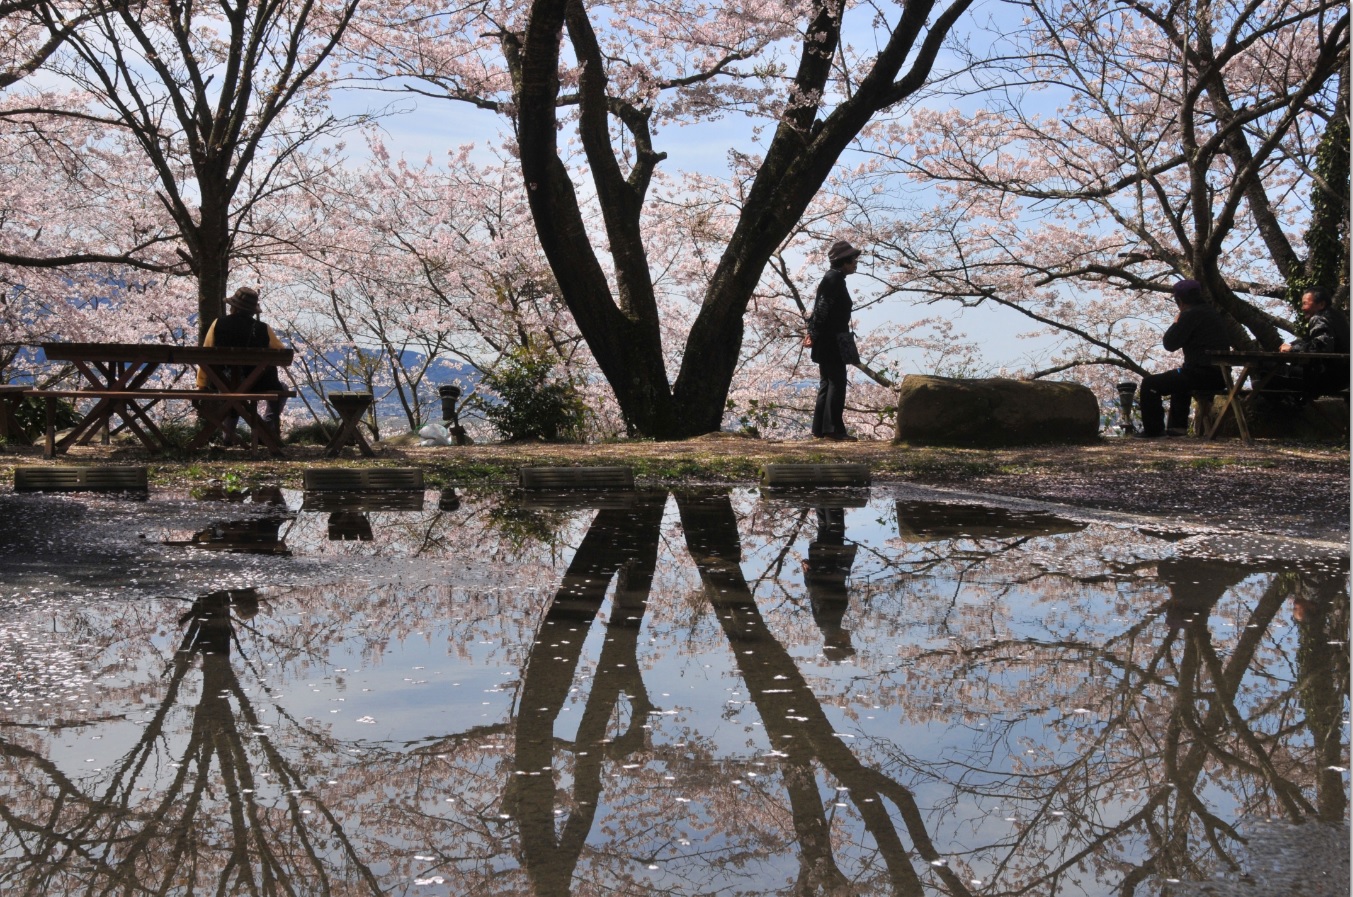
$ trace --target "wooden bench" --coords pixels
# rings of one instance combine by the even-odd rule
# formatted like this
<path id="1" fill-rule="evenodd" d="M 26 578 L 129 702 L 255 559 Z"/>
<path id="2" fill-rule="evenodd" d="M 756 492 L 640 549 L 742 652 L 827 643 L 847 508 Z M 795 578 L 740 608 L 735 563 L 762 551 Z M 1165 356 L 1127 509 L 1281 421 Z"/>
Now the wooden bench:
<path id="1" fill-rule="evenodd" d="M 45 401 L 46 425 L 44 456 L 50 458 L 74 444 L 85 444 L 103 427 L 109 437 L 125 429 L 130 430 L 148 450 L 158 453 L 172 444 L 148 413 L 158 402 L 176 400 L 194 402 L 202 413 L 203 425 L 187 447 L 193 449 L 204 447 L 223 428 L 229 409 L 263 400 L 273 400 L 295 396 L 291 391 L 245 392 L 218 393 L 195 389 L 157 389 L 125 390 L 79 388 L 75 389 L 29 389 L 25 394 Z M 56 402 L 61 399 L 93 399 L 98 403 L 65 438 L 62 447 L 58 447 L 55 434 Z M 267 444 L 276 451 L 280 451 L 280 437 L 263 426 L 261 417 L 250 423 L 254 445 Z M 122 423 L 116 426 L 111 425 L 111 416 L 121 417 Z"/>
<path id="2" fill-rule="evenodd" d="M 1290 396 L 1310 399 L 1323 396 L 1343 396 L 1347 405 L 1347 385 L 1338 385 L 1323 389 L 1302 389 L 1272 388 L 1271 384 L 1277 375 L 1290 365 L 1319 364 L 1343 365 L 1346 369 L 1350 362 L 1350 355 L 1346 353 L 1319 353 L 1246 350 L 1209 353 L 1222 372 L 1226 390 L 1216 394 L 1224 396 L 1224 400 L 1215 417 L 1203 432 L 1206 439 L 1211 440 L 1215 438 L 1227 410 L 1232 410 L 1240 437 L 1247 445 L 1253 441 L 1239 399 L 1242 394 L 1255 394 L 1273 397 Z M 1231 367 L 1241 367 L 1239 376 L 1232 377 Z M 1252 389 L 1243 391 L 1247 380 L 1252 381 Z"/>
<path id="3" fill-rule="evenodd" d="M 424 474 L 420 468 L 354 468 L 337 467 L 333 468 L 310 468 L 303 471 L 304 492 L 302 510 L 338 512 L 399 511 L 420 511 L 423 507 Z"/>
<path id="4" fill-rule="evenodd" d="M 355 445 L 363 456 L 374 457 L 375 453 L 360 429 L 360 417 L 373 404 L 373 395 L 368 392 L 332 392 L 327 395 L 327 401 L 340 416 L 340 425 L 338 430 L 326 446 L 325 454 L 330 457 L 336 457 L 345 445 Z"/>
<path id="5" fill-rule="evenodd" d="M 282 453 L 281 435 L 265 425 L 256 408 L 256 402 L 290 397 L 289 390 L 260 390 L 255 385 L 270 368 L 290 365 L 295 358 L 291 349 L 231 348 L 142 344 L 54 342 L 40 345 L 49 362 L 69 362 L 85 382 L 81 388 L 30 389 L 24 394 L 44 399 L 46 406 L 47 430 L 44 454 L 49 457 L 90 441 L 101 430 L 107 439 L 124 428 L 131 431 L 149 451 L 158 452 L 170 447 L 169 441 L 147 412 L 162 401 L 190 401 L 197 407 L 201 425 L 187 447 L 194 450 L 206 446 L 215 435 L 222 432 L 231 413 L 244 418 L 252 430 L 255 445 L 264 444 L 275 456 Z M 59 441 L 55 437 L 55 403 L 62 399 L 94 401 L 72 430 Z M 178 377 L 191 376 L 193 367 L 204 373 L 208 389 L 148 386 L 154 374 L 167 365 L 181 366 Z M 115 428 L 113 417 L 122 421 Z"/>

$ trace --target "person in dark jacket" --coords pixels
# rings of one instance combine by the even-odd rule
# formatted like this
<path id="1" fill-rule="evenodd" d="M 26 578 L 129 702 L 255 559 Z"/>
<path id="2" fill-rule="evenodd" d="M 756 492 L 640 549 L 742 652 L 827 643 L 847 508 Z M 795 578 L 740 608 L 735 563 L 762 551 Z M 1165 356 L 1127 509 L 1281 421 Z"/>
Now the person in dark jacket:
<path id="1" fill-rule="evenodd" d="M 285 348 L 270 326 L 258 318 L 260 307 L 258 291 L 248 287 L 242 287 L 225 300 L 232 310 L 212 323 L 203 341 L 203 345 L 237 348 Z M 266 400 L 261 419 L 276 433 L 286 396 L 279 394 L 278 398 Z M 276 367 L 266 369 L 251 388 L 261 392 L 283 389 Z M 238 413 L 230 412 L 225 419 L 226 445 L 232 444 L 238 417 Z M 197 387 L 202 390 L 208 386 L 205 371 L 198 370 Z"/>
<path id="2" fill-rule="evenodd" d="M 810 359 L 819 365 L 820 379 L 811 430 L 813 437 L 845 441 L 855 441 L 847 432 L 843 420 L 848 380 L 847 365 L 851 360 L 842 356 L 838 336 L 850 333 L 852 301 L 846 286 L 846 276 L 855 272 L 861 251 L 844 240 L 834 243 L 827 254 L 831 267 L 818 286 L 813 310 L 809 320 L 805 345 L 811 348 Z"/>
<path id="3" fill-rule="evenodd" d="M 1140 389 L 1140 407 L 1143 429 L 1139 435 L 1145 438 L 1186 434 L 1192 394 L 1196 391 L 1219 391 L 1226 387 L 1221 370 L 1208 356 L 1208 352 L 1230 349 L 1231 341 L 1226 325 L 1219 312 L 1208 304 L 1199 281 L 1188 279 L 1177 282 L 1172 289 L 1179 310 L 1174 322 L 1163 335 L 1162 344 L 1167 351 L 1183 351 L 1183 363 L 1175 369 L 1143 377 Z M 1166 425 L 1163 397 L 1168 395 L 1170 399 L 1168 429 Z"/>
<path id="4" fill-rule="evenodd" d="M 1301 296 L 1301 311 L 1307 321 L 1307 337 L 1280 345 L 1280 351 L 1286 353 L 1348 353 L 1350 345 L 1349 323 L 1339 310 L 1332 305 L 1329 295 L 1324 290 L 1308 290 Z M 1292 373 L 1281 378 L 1285 382 L 1272 384 L 1280 387 L 1299 388 L 1312 393 L 1336 391 L 1349 385 L 1349 368 L 1347 362 L 1313 360 L 1298 365 L 1294 363 Z"/>

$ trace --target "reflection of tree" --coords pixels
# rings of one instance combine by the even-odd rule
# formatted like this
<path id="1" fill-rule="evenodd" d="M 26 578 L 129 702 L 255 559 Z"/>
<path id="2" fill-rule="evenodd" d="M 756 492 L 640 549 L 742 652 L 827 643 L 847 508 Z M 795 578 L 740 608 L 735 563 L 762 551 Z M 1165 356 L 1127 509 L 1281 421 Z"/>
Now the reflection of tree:
<path id="1" fill-rule="evenodd" d="M 630 508 L 602 507 L 579 546 L 548 609 L 541 632 L 525 664 L 515 732 L 515 775 L 511 779 L 504 801 L 519 825 L 522 861 L 536 896 L 568 895 L 581 852 L 592 830 L 601 794 L 603 762 L 620 759 L 647 747 L 643 725 L 652 709 L 638 665 L 638 638 L 651 588 L 666 494 L 644 494 Z M 613 578 L 617 579 L 612 611 L 597 668 L 573 742 L 556 740 L 554 729 L 578 672 L 587 633 L 602 606 Z M 566 818 L 557 818 L 554 773 L 555 747 L 571 752 L 573 785 Z M 613 737 L 608 737 L 623 696 L 629 699 L 628 727 Z"/>
<path id="2" fill-rule="evenodd" d="M 994 893 L 1054 893 L 1087 868 L 1118 893 L 1130 894 L 1150 877 L 1207 878 L 1219 863 L 1235 870 L 1241 837 L 1235 826 L 1236 819 L 1279 815 L 1293 822 L 1326 817 L 1325 804 L 1342 814 L 1346 789 L 1340 776 L 1316 771 L 1336 764 L 1345 748 L 1339 732 L 1306 751 L 1293 728 L 1297 700 L 1307 709 L 1307 728 L 1329 734 L 1328 724 L 1311 726 L 1311 706 L 1325 707 L 1324 718 L 1340 717 L 1347 694 L 1346 654 L 1331 649 L 1323 622 L 1302 642 L 1343 658 L 1343 678 L 1317 660 L 1292 691 L 1256 687 L 1256 677 L 1275 683 L 1284 658 L 1272 657 L 1274 621 L 1296 584 L 1310 581 L 1305 574 L 1273 574 L 1234 626 L 1234 642 L 1219 649 L 1212 628 L 1223 623 L 1208 616 L 1224 596 L 1258 574 L 1254 568 L 1208 559 L 1179 558 L 1159 564 L 1159 578 L 1170 596 L 1154 613 L 1102 644 L 1072 638 L 1038 643 L 1025 638 L 997 639 L 957 652 L 939 652 L 920 662 L 929 678 L 982 676 L 988 684 L 1005 682 L 1047 687 L 1055 680 L 1043 670 L 1097 668 L 1107 674 L 1075 686 L 1066 694 L 1051 693 L 1046 711 L 1021 690 L 993 691 L 989 752 L 978 759 L 930 763 L 896 753 L 898 765 L 924 768 L 954 788 L 947 802 L 953 812 L 967 800 L 998 805 L 1014 823 L 1010 835 L 970 850 L 1006 880 Z M 1014 775 L 1000 773 L 997 749 L 1016 736 L 1000 731 L 1050 711 L 1054 716 L 1046 733 L 1061 743 L 1060 751 L 1044 740 L 1024 742 L 1032 749 L 1015 751 Z M 1218 810 L 1217 791 L 1228 791 L 1239 809 Z M 1347 595 L 1336 576 L 1334 589 L 1342 596 L 1326 605 L 1347 608 Z M 1097 708 L 1102 718 L 1080 717 L 1064 708 Z M 1313 804 L 1302 784 L 1314 780 L 1318 804 Z"/>
<path id="3" fill-rule="evenodd" d="M 689 550 L 696 565 L 707 596 L 730 644 L 740 673 L 757 708 L 771 744 L 781 755 L 799 847 L 800 874 L 794 890 L 796 894 L 839 893 L 847 884 L 834 855 L 824 801 L 817 783 L 816 764 L 841 783 L 875 844 L 887 874 L 882 888 L 919 896 L 924 887 L 883 799 L 890 801 L 901 816 L 916 853 L 929 862 L 939 858 L 911 791 L 860 761 L 840 737 L 788 651 L 771 634 L 739 568 L 742 553 L 737 521 L 727 493 L 677 492 L 677 502 Z M 967 894 L 966 885 L 950 870 L 938 866 L 937 873 L 952 893 Z"/>
<path id="4" fill-rule="evenodd" d="M 304 777 L 267 736 L 248 689 L 243 688 L 231 663 L 237 624 L 256 615 L 260 599 L 253 589 L 215 591 L 196 599 L 179 621 L 186 627 L 181 646 L 169 665 L 163 697 L 139 738 L 103 778 L 107 784 L 102 795 L 87 794 L 53 764 L 12 744 L 3 746 L 6 757 L 28 762 L 36 776 L 32 818 L 24 818 L 14 803 L 0 803 L 4 825 L 21 836 L 11 843 L 2 883 L 5 893 L 140 893 L 158 895 L 196 891 L 237 894 L 332 893 L 381 893 L 373 874 L 358 858 L 336 817 L 305 791 Z M 163 756 L 173 714 L 179 707 L 189 674 L 201 665 L 200 696 L 187 734 L 173 761 Z"/>
<path id="5" fill-rule="evenodd" d="M 1247 815 L 1337 819 L 1347 812 L 1343 718 L 1346 703 L 1348 598 L 1339 577 L 1179 557 L 1179 547 L 1123 527 L 1089 526 L 1075 537 L 957 528 L 947 540 L 894 542 L 892 524 L 853 514 L 848 545 L 839 518 L 747 496 L 682 491 L 669 515 L 659 494 L 539 514 L 544 541 L 504 547 L 473 496 L 434 526 L 425 512 L 411 513 L 408 540 L 383 542 L 398 519 L 374 516 L 375 548 L 403 558 L 425 550 L 436 581 L 354 578 L 268 593 L 268 612 L 252 616 L 254 596 L 240 589 L 200 597 L 171 642 L 158 632 L 162 605 L 96 602 L 60 621 L 72 645 L 98 655 L 99 695 L 114 719 L 75 718 L 129 752 L 93 775 L 63 767 L 61 710 L 23 709 L 42 723 L 2 722 L 0 837 L 0 893 L 164 891 L 167 882 L 226 880 L 235 890 L 365 893 L 411 891 L 416 876 L 445 876 L 433 893 L 734 893 L 960 893 L 974 877 L 990 895 L 1079 893 L 1133 893 L 1151 876 L 1210 877 L 1242 851 L 1237 824 Z M 398 686 L 397 664 L 430 646 L 466 690 L 434 692 L 441 680 Z M 849 600 L 851 662 L 822 663 L 817 651 Z M 324 723 L 275 717 L 290 697 L 304 713 L 347 699 L 330 738 Z M 327 514 L 301 514 L 289 534 L 321 539 Z M 342 728 L 357 705 L 392 727 L 385 743 L 377 726 Z M 818 580 L 800 575 L 798 560 L 827 561 Z M 159 680 L 154 645 L 175 655 Z M 117 717 L 150 701 L 146 719 Z M 742 567 L 774 571 L 750 582 Z"/>
<path id="6" fill-rule="evenodd" d="M 1348 803 L 1341 768 L 1345 761 L 1343 738 L 1345 700 L 1349 693 L 1349 599 L 1345 577 L 1330 575 L 1320 577 L 1297 574 L 1281 574 L 1292 579 L 1293 617 L 1298 626 L 1297 666 L 1299 699 L 1314 743 L 1313 764 L 1316 774 L 1316 815 L 1324 822 L 1337 823 L 1343 819 Z"/>

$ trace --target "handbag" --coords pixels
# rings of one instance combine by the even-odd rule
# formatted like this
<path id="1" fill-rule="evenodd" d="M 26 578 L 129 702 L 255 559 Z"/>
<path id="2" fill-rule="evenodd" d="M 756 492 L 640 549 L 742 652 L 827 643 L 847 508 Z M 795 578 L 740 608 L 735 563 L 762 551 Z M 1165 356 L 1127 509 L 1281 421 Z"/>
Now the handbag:
<path id="1" fill-rule="evenodd" d="M 836 337 L 840 358 L 843 363 L 858 366 L 860 362 L 860 357 L 854 334 L 851 330 L 836 333 Z"/>

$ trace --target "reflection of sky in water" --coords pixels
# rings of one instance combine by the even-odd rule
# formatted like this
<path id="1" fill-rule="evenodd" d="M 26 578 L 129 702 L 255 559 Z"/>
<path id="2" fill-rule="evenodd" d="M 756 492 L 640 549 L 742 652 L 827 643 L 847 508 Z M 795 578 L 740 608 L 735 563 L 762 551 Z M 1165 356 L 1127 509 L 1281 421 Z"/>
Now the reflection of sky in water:
<path id="1" fill-rule="evenodd" d="M 870 500 L 707 492 L 606 499 L 601 510 L 490 493 L 465 495 L 447 511 L 431 493 L 416 511 L 347 509 L 343 527 L 290 492 L 275 503 L 0 498 L 12 513 L 0 555 L 8 586 L 0 596 L 7 688 L 0 700 L 7 816 L 0 823 L 1 887 L 99 889 L 129 867 L 143 883 L 229 876 L 228 894 L 287 881 L 300 892 L 429 894 L 594 892 L 767 893 L 848 885 L 863 894 L 920 887 L 928 893 L 1116 893 L 1127 876 L 1202 878 L 1225 869 L 1208 836 L 1232 857 L 1243 854 L 1228 828 L 1251 818 L 1341 818 L 1346 806 L 1347 560 L 1302 550 L 1288 558 L 1209 555 L 1204 532 L 1147 533 L 1125 523 L 935 502 L 924 492 L 875 490 Z M 44 533 L 42 519 L 67 519 L 77 503 L 86 541 Z"/>

